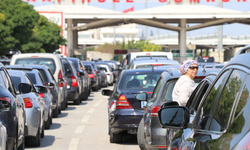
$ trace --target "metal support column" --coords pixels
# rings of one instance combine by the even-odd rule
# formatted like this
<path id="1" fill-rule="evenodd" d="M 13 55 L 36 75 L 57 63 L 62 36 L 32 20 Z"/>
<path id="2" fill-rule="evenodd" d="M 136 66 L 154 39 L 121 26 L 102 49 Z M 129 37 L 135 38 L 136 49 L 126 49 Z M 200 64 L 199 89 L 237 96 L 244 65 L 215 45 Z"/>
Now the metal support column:
<path id="1" fill-rule="evenodd" d="M 73 56 L 73 32 L 72 27 L 73 23 L 72 25 L 73 22 L 72 19 L 67 19 L 67 57 L 69 57 Z"/>
<path id="2" fill-rule="evenodd" d="M 180 29 L 178 36 L 179 34 L 179 43 L 180 49 L 179 47 L 180 51 L 180 62 L 184 61 L 185 59 L 186 61 L 186 19 L 181 19 L 179 25 L 180 28 L 181 26 L 181 31 Z"/>
<path id="3" fill-rule="evenodd" d="M 73 32 L 73 51 L 76 49 L 78 49 L 78 32 L 79 31 L 75 30 Z M 77 22 L 75 21 L 73 21 L 73 25 L 74 27 L 77 26 Z"/>

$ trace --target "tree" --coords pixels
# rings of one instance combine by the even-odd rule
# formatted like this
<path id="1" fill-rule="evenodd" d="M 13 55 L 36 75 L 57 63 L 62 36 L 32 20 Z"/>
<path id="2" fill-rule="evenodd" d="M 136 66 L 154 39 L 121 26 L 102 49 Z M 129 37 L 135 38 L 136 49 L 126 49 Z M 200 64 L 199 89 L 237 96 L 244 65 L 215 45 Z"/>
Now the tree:
<path id="1" fill-rule="evenodd" d="M 23 52 L 39 52 L 43 53 L 46 52 L 51 53 L 55 51 L 55 50 L 59 48 L 59 45 L 65 45 L 66 40 L 62 37 L 61 32 L 62 32 L 60 27 L 54 23 L 48 21 L 48 20 L 45 16 L 41 15 L 40 14 L 38 22 L 36 23 L 34 28 L 32 37 L 29 43 L 22 45 L 22 48 Z"/>
<path id="2" fill-rule="evenodd" d="M 32 30 L 34 27 L 39 18 L 39 13 L 34 10 L 32 5 L 30 5 L 27 3 L 20 0 L 1 0 L 0 3 L 0 13 L 4 14 L 4 19 L 1 24 L 0 22 L 1 27 L 0 38 L 0 51 L 2 52 L 6 50 L 7 49 L 17 49 L 22 50 L 22 45 L 28 43 L 30 40 L 32 34 Z"/>

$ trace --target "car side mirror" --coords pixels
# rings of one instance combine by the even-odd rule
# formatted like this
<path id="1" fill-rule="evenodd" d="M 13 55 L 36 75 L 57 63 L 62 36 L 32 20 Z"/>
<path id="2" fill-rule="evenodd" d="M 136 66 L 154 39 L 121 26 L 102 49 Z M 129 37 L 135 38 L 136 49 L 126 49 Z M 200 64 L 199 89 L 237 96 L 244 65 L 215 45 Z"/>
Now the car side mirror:
<path id="1" fill-rule="evenodd" d="M 10 98 L 9 100 L 5 99 L 7 100 L 3 99 L 1 99 L 0 102 L 0 112 L 7 112 L 11 110 L 12 110 L 11 103 L 9 102 L 11 102 Z"/>
<path id="2" fill-rule="evenodd" d="M 189 121 L 190 116 L 189 112 L 187 108 L 183 106 L 168 106 L 161 108 L 158 112 L 158 117 L 161 124 L 163 128 L 171 128 L 180 129 L 187 128 Z"/>
<path id="3" fill-rule="evenodd" d="M 102 95 L 106 96 L 110 96 L 112 92 L 111 90 L 105 89 L 107 90 L 102 90 Z"/>
<path id="4" fill-rule="evenodd" d="M 46 87 L 42 86 L 36 86 L 38 89 L 38 93 L 47 93 L 48 91 Z"/>
<path id="5" fill-rule="evenodd" d="M 48 86 L 55 86 L 55 84 L 50 82 L 48 82 Z"/>
<path id="6" fill-rule="evenodd" d="M 22 94 L 30 93 L 32 88 L 33 87 L 29 84 L 25 83 L 20 83 L 18 86 L 19 92 Z"/>
<path id="7" fill-rule="evenodd" d="M 140 101 L 147 101 L 148 97 L 148 94 L 146 93 L 138 93 L 140 94 L 136 94 L 135 98 Z"/>
<path id="8" fill-rule="evenodd" d="M 60 78 L 57 80 L 60 82 L 64 82 L 64 79 Z"/>

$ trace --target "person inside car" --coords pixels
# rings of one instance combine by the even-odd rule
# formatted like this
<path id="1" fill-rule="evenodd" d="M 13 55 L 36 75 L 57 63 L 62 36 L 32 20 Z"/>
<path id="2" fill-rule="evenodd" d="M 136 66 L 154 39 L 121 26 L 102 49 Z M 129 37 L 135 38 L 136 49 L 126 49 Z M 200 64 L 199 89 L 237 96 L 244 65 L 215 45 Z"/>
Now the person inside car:
<path id="1" fill-rule="evenodd" d="M 196 86 L 194 80 L 193 80 L 197 74 L 198 70 L 198 66 L 196 61 L 192 60 L 187 60 L 183 61 L 181 66 L 179 69 L 179 73 L 182 75 L 178 80 L 175 85 L 172 95 L 173 101 L 177 101 L 180 106 L 186 106 L 187 101 L 190 96 L 195 88 Z"/>

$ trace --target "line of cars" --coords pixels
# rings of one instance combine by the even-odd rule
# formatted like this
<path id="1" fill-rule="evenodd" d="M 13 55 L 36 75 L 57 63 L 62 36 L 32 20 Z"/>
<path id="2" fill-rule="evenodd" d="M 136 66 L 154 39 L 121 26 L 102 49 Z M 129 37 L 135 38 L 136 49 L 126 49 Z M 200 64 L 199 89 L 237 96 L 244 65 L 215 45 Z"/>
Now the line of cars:
<path id="1" fill-rule="evenodd" d="M 119 79 L 113 90 L 102 90 L 102 95 L 109 96 L 108 101 L 108 111 L 109 127 L 110 143 L 122 143 L 122 136 L 125 134 L 137 134 L 137 141 L 140 149 L 145 150 L 150 150 L 169 149 L 167 142 L 169 138 L 166 135 L 166 130 L 162 126 L 158 118 L 159 117 L 158 112 L 162 107 L 176 105 L 176 102 L 173 102 L 172 97 L 172 92 L 175 84 L 180 76 L 178 69 L 179 69 L 180 65 L 179 63 L 170 59 L 161 57 L 143 57 L 135 58 L 127 63 L 126 69 L 121 72 Z M 202 97 L 204 92 L 206 91 L 221 69 L 213 69 L 200 67 L 196 78 L 194 79 L 197 86 L 195 92 L 197 94 L 190 96 L 194 99 L 198 99 Z M 196 91 L 203 91 L 198 94 Z M 191 105 L 198 105 L 196 102 Z M 171 111 L 167 112 L 171 114 Z M 169 115 L 166 112 L 165 115 Z M 174 134 L 170 135 L 173 137 Z"/>
<path id="2" fill-rule="evenodd" d="M 98 69 L 96 64 L 92 62 L 82 61 L 77 58 L 62 57 L 58 54 L 42 53 L 28 53 L 24 54 L 17 54 L 13 55 L 10 61 L 10 65 L 5 66 L 0 62 L 0 130 L 1 148 L 4 149 L 11 150 L 15 149 L 22 150 L 30 146 L 35 147 L 40 146 L 41 140 L 45 134 L 44 130 L 50 128 L 54 118 L 58 117 L 59 114 L 68 107 L 68 102 L 73 101 L 73 104 L 78 105 L 83 101 L 87 100 L 92 90 L 97 91 L 102 87 L 106 87 L 114 83 L 114 73 L 111 66 L 106 63 L 102 64 Z M 88 64 L 90 64 L 91 68 L 88 68 Z"/>

